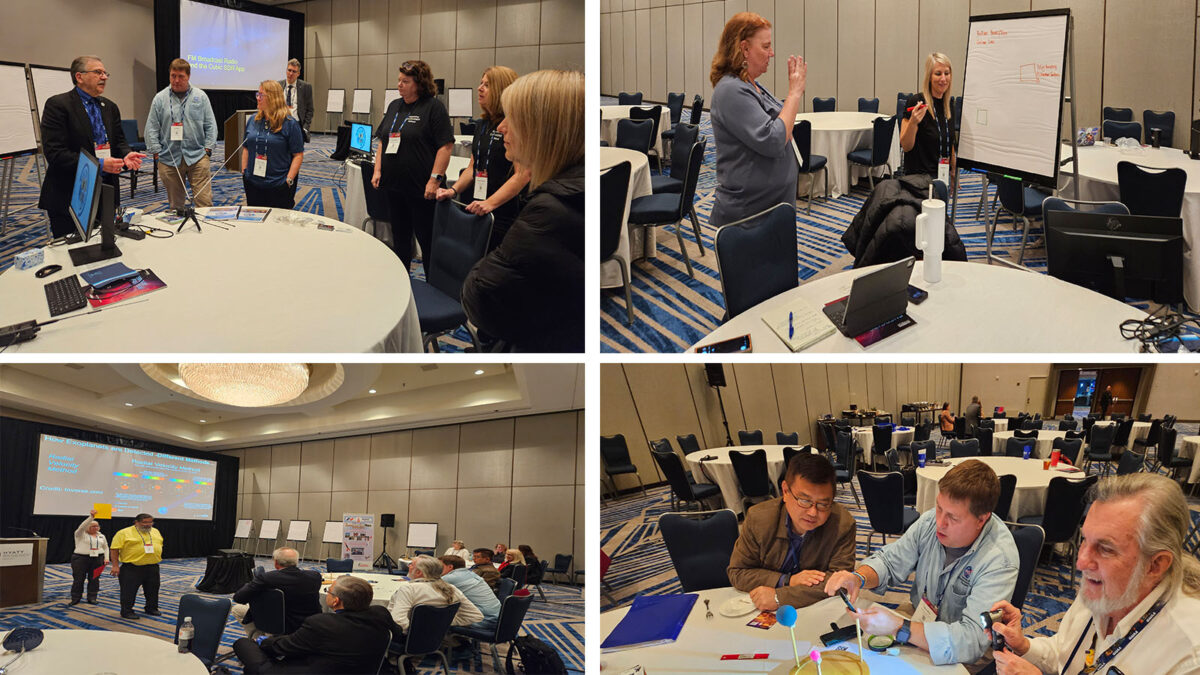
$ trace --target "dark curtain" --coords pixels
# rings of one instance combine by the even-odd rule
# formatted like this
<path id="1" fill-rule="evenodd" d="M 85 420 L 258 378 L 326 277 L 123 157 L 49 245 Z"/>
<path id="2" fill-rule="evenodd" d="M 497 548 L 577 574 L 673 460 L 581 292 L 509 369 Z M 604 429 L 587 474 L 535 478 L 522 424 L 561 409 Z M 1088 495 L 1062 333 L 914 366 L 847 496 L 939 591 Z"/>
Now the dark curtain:
<path id="1" fill-rule="evenodd" d="M 179 0 L 154 0 L 154 25 L 156 76 L 156 92 L 169 86 L 169 63 L 180 56 L 180 21 Z M 305 63 L 304 14 L 244 0 L 197 0 L 204 3 L 289 20 L 289 55 L 300 60 L 303 65 L 301 78 L 305 79 L 308 69 Z M 218 138 L 224 140 L 224 121 L 238 109 L 252 109 L 256 107 L 255 91 L 204 89 L 211 103 L 218 126 Z M 286 61 L 279 64 L 276 72 L 264 74 L 263 79 L 285 79 Z"/>
<path id="2" fill-rule="evenodd" d="M 216 461 L 217 466 L 213 521 L 199 521 L 155 518 L 155 526 L 164 536 L 164 558 L 201 557 L 231 546 L 236 523 L 237 489 L 239 461 L 237 457 L 196 451 L 164 444 L 43 423 L 0 417 L 0 537 L 31 536 L 30 529 L 49 539 L 46 563 L 68 562 L 74 545 L 74 531 L 88 513 L 69 516 L 32 515 L 36 491 L 40 433 L 69 438 Z M 99 521 L 102 531 L 110 542 L 117 531 L 134 524 L 131 517 Z"/>

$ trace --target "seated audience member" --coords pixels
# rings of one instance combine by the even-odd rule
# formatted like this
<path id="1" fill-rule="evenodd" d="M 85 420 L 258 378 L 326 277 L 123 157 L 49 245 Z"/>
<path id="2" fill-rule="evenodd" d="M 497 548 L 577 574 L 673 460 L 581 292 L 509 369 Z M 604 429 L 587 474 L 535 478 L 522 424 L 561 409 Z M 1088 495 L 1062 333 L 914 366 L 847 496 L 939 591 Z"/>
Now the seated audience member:
<path id="1" fill-rule="evenodd" d="M 934 665 L 975 663 L 991 644 L 977 617 L 998 601 L 1011 598 L 1019 571 L 1019 557 L 1013 537 L 1001 520 L 992 513 L 999 496 L 1000 482 L 992 469 L 979 460 L 966 460 L 951 469 L 939 482 L 935 508 L 926 512 L 899 538 L 863 561 L 856 571 L 838 571 L 830 576 L 824 588 L 831 597 L 839 589 L 846 590 L 853 602 L 863 587 L 882 595 L 889 585 L 903 583 L 915 572 L 909 597 L 914 608 L 913 619 L 905 619 L 878 603 L 854 615 L 861 620 L 862 632 L 874 635 L 894 635 L 897 643 L 907 643 L 927 651 Z"/>
<path id="2" fill-rule="evenodd" d="M 451 547 L 446 550 L 443 555 L 453 555 L 461 557 L 463 559 L 464 563 L 471 559 L 471 551 L 465 547 L 464 542 L 460 540 L 454 540 Z"/>
<path id="3" fill-rule="evenodd" d="M 503 543 L 498 543 L 494 550 L 493 560 L 503 560 L 508 549 L 507 545 Z"/>
<path id="4" fill-rule="evenodd" d="M 830 461 L 822 455 L 800 454 L 790 460 L 781 485 L 783 497 L 756 504 L 747 512 L 742 530 L 733 550 L 727 572 L 732 585 L 739 590 L 748 592 L 757 609 L 773 611 L 783 604 L 804 607 L 827 597 L 820 584 L 831 571 L 853 569 L 855 557 L 856 522 L 846 508 L 833 501 L 836 489 L 836 473 Z"/>
<path id="5" fill-rule="evenodd" d="M 538 585 L 542 582 L 541 562 L 533 552 L 529 545 L 522 544 L 517 547 L 523 557 L 527 570 L 526 585 Z"/>
<path id="6" fill-rule="evenodd" d="M 1184 543 L 1192 518 L 1181 488 L 1167 477 L 1154 474 L 1136 473 L 1103 479 L 1091 488 L 1093 501 L 1083 526 L 1076 567 L 1083 573 L 1079 592 L 1053 635 L 1028 639 L 1022 633 L 1022 613 L 1004 599 L 991 607 L 1002 611 L 1001 622 L 991 626 L 1005 637 L 1006 649 L 994 654 L 999 675 L 1050 673 L 1149 673 L 1175 675 L 1200 672 L 1200 562 L 1184 551 Z"/>
<path id="7" fill-rule="evenodd" d="M 257 574 L 233 595 L 232 615 L 242 623 L 247 636 L 253 638 L 263 633 L 253 624 L 253 616 L 249 609 L 249 603 L 266 589 L 279 589 L 284 593 L 285 619 L 285 633 L 292 633 L 300 627 L 306 618 L 321 611 L 319 592 L 322 582 L 322 575 L 317 571 L 298 568 L 299 554 L 295 549 L 284 547 L 274 550 L 273 557 L 275 570 L 261 574 Z"/>
<path id="8" fill-rule="evenodd" d="M 501 605 L 496 595 L 481 577 L 466 569 L 462 558 L 454 554 L 440 557 L 443 566 L 442 579 L 459 589 L 472 604 L 476 606 L 483 615 L 483 619 L 471 626 L 489 630 L 494 629 L 500 611 Z"/>
<path id="9" fill-rule="evenodd" d="M 525 583 L 529 574 L 528 569 L 519 550 L 509 549 L 506 553 L 505 560 L 499 568 L 501 578 L 511 578 L 515 580 L 520 584 Z"/>
<path id="10" fill-rule="evenodd" d="M 478 608 L 455 586 L 442 580 L 443 562 L 435 558 L 423 555 L 416 557 L 410 565 L 410 575 L 411 583 L 402 584 L 394 593 L 388 603 L 388 610 L 396 624 L 405 632 L 409 630 L 411 623 L 411 612 L 414 607 L 427 604 L 442 607 L 455 603 L 461 604 L 453 620 L 452 625 L 460 626 L 469 625 L 483 620 L 484 616 Z"/>
<path id="11" fill-rule="evenodd" d="M 488 583 L 489 587 L 495 590 L 501 577 L 499 572 L 492 563 L 492 551 L 485 548 L 478 548 L 473 551 L 473 564 L 469 569 L 481 577 Z"/>
<path id="12" fill-rule="evenodd" d="M 944 402 L 941 410 L 939 414 L 939 418 L 940 430 L 943 432 L 954 432 L 955 415 L 950 411 L 948 402 Z"/>
<path id="13" fill-rule="evenodd" d="M 392 618 L 384 607 L 371 604 L 373 589 L 367 581 L 347 575 L 337 579 L 325 595 L 325 602 L 331 612 L 320 612 L 306 618 L 298 630 L 288 635 L 237 639 L 233 648 L 248 675 L 282 673 L 327 673 L 375 675 L 389 641 L 396 633 Z"/>

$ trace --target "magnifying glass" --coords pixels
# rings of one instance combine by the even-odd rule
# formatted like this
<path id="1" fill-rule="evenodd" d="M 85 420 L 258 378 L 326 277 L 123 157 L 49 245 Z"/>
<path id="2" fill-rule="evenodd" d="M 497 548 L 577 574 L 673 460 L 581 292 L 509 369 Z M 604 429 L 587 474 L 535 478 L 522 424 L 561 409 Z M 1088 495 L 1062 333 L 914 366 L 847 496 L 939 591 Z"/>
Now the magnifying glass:
<path id="1" fill-rule="evenodd" d="M 9 667 L 23 656 L 25 652 L 33 649 L 40 645 L 44 638 L 43 632 L 39 629 L 31 627 L 22 626 L 14 629 L 4 638 L 2 644 L 5 650 L 12 651 L 21 651 L 18 655 L 0 667 L 0 675 L 5 675 Z"/>

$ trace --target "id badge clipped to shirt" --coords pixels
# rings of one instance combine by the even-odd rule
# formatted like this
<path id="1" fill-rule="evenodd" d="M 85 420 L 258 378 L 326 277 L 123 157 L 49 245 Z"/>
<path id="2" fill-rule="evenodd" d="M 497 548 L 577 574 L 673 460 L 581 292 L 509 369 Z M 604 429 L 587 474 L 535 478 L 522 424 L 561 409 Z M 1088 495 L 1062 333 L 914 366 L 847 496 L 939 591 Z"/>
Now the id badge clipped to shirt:
<path id="1" fill-rule="evenodd" d="M 155 552 L 153 543 L 148 544 L 144 544 L 144 552 L 147 554 L 154 554 Z"/>
<path id="2" fill-rule="evenodd" d="M 267 169 L 267 159 L 266 155 L 258 154 L 255 159 L 253 171 L 253 175 L 259 177 L 265 177 Z"/>
<path id="3" fill-rule="evenodd" d="M 486 171 L 476 171 L 474 179 L 474 191 L 473 198 L 476 200 L 483 200 L 487 199 L 488 193 L 488 175 Z"/>
<path id="4" fill-rule="evenodd" d="M 397 132 L 392 132 L 389 137 L 388 145 L 385 151 L 388 154 L 397 154 L 401 141 L 401 134 Z"/>
<path id="5" fill-rule="evenodd" d="M 947 158 L 940 158 L 939 161 L 937 173 L 937 179 L 943 182 L 949 187 L 950 181 L 950 160 Z"/>
<path id="6" fill-rule="evenodd" d="M 169 140 L 172 141 L 183 141 L 183 126 L 182 122 L 176 122 L 171 124 Z"/>
<path id="7" fill-rule="evenodd" d="M 921 601 L 915 609 L 911 619 L 914 623 L 918 622 L 923 623 L 936 621 L 937 617 L 937 610 L 927 598 L 923 597 Z"/>
<path id="8" fill-rule="evenodd" d="M 110 144 L 105 143 L 103 144 L 96 144 L 95 149 L 96 150 L 95 155 L 97 159 L 102 161 L 112 157 L 111 148 Z"/>

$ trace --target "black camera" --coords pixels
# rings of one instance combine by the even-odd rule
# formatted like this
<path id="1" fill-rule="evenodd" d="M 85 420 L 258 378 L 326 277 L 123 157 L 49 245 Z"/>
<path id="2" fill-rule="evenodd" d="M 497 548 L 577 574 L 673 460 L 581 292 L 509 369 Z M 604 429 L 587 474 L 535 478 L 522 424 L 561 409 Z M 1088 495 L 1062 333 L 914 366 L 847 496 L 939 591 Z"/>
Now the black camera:
<path id="1" fill-rule="evenodd" d="M 979 623 L 984 630 L 991 630 L 993 624 L 1002 622 L 1002 612 L 999 610 L 981 612 L 979 616 Z M 1000 632 L 992 630 L 991 635 L 991 639 L 993 651 L 1000 651 L 1004 649 L 1006 645 L 1004 636 Z"/>

